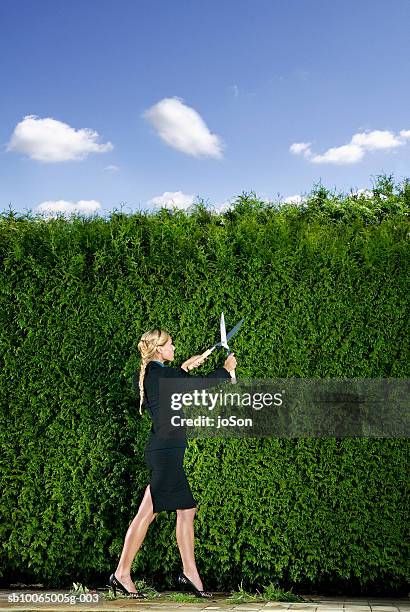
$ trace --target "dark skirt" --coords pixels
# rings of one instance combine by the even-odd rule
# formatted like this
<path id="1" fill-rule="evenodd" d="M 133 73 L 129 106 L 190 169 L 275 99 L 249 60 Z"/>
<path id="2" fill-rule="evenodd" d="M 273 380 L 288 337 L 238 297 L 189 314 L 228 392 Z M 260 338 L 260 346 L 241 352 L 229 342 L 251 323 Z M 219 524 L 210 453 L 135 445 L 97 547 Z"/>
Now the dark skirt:
<path id="1" fill-rule="evenodd" d="M 175 448 L 152 450 L 145 450 L 144 456 L 147 467 L 151 470 L 150 487 L 154 513 L 161 511 L 174 511 L 178 509 L 186 509 L 196 507 L 197 503 L 192 494 L 183 466 L 185 448 Z"/>

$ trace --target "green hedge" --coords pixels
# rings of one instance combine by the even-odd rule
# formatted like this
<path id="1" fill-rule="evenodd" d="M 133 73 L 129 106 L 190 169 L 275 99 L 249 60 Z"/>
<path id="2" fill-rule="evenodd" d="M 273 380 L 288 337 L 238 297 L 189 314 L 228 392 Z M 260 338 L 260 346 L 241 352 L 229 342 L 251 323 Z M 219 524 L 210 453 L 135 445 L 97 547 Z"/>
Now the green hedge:
<path id="1" fill-rule="evenodd" d="M 156 324 L 170 331 L 176 343 L 175 364 L 210 346 L 217 336 L 220 311 L 224 310 L 228 328 L 243 316 L 247 322 L 232 344 L 238 360 L 237 377 L 364 377 L 405 378 L 409 376 L 409 236 L 410 184 L 395 185 L 390 177 L 378 177 L 372 199 L 332 193 L 316 186 L 302 206 L 262 202 L 253 194 L 238 196 L 233 210 L 215 215 L 201 202 L 189 213 L 176 210 L 126 215 L 116 211 L 108 218 L 45 219 L 3 212 L 0 221 L 0 357 L 1 431 L 0 574 L 4 582 L 27 578 L 53 587 L 78 581 L 105 581 L 116 566 L 127 527 L 136 512 L 149 478 L 142 454 L 151 424 L 147 413 L 140 418 L 132 378 L 139 365 L 137 346 L 140 334 Z M 409 577 L 408 548 L 408 443 L 406 439 L 191 439 L 184 463 L 199 506 L 195 522 L 197 563 L 208 589 L 259 587 L 275 580 L 286 586 L 346 584 L 399 589 Z M 172 587 L 181 565 L 175 538 L 175 514 L 159 514 L 134 562 L 135 577 L 144 576 L 161 588 Z M 200 371 L 208 372 L 224 359 L 216 350 Z"/>

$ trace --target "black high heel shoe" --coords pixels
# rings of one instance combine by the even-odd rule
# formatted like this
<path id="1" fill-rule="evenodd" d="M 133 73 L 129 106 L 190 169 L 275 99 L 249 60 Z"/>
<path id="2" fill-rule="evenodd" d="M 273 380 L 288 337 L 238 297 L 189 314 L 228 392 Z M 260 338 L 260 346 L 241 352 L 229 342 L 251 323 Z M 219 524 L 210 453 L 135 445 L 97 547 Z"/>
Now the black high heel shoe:
<path id="1" fill-rule="evenodd" d="M 202 591 L 198 590 L 192 582 L 186 577 L 184 573 L 181 573 L 178 577 L 178 583 L 185 588 L 187 588 L 192 592 L 198 597 L 205 598 L 211 598 L 213 597 L 212 593 L 206 591 Z"/>
<path id="2" fill-rule="evenodd" d="M 144 599 L 148 597 L 140 592 L 129 592 L 119 581 L 116 577 L 114 572 L 109 579 L 109 584 L 111 588 L 112 588 L 114 592 L 115 597 L 117 589 L 121 591 L 126 595 L 134 599 Z"/>

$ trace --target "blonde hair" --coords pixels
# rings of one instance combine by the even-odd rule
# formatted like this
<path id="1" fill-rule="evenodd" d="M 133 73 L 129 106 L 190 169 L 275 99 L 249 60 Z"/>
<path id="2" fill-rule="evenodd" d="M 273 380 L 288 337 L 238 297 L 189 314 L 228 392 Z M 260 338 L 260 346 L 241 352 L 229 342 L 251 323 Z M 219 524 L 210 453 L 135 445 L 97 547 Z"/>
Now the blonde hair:
<path id="1" fill-rule="evenodd" d="M 157 350 L 157 346 L 162 346 L 169 340 L 170 335 L 167 331 L 156 328 L 154 328 L 143 334 L 138 344 L 138 348 L 141 355 L 142 360 L 140 368 L 139 380 L 140 402 L 139 412 L 142 414 L 142 406 L 144 398 L 144 387 L 143 385 L 146 367 L 149 361 L 151 361 Z"/>

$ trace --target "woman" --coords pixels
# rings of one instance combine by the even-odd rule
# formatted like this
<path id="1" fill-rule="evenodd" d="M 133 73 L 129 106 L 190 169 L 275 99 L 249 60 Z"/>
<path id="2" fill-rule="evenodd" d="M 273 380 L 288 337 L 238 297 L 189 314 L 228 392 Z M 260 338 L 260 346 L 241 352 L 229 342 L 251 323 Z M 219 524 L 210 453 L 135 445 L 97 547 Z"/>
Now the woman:
<path id="1" fill-rule="evenodd" d="M 184 362 L 180 368 L 166 367 L 164 362 L 174 360 L 174 349 L 171 336 L 164 330 L 154 329 L 143 334 L 138 346 L 142 359 L 139 377 L 140 401 L 140 413 L 144 400 L 153 422 L 149 439 L 144 452 L 145 461 L 151 472 L 150 484 L 146 488 L 140 507 L 127 532 L 122 553 L 116 571 L 110 577 L 109 581 L 115 593 L 117 588 L 134 598 L 145 598 L 143 594 L 136 591 L 135 586 L 130 576 L 131 566 L 136 554 L 143 542 L 149 526 L 160 511 L 177 511 L 176 536 L 184 570 L 178 577 L 179 584 L 187 587 L 199 597 L 212 597 L 211 593 L 205 591 L 196 566 L 194 554 L 194 530 L 193 525 L 197 504 L 192 494 L 183 466 L 184 453 L 187 446 L 185 431 L 174 432 L 170 431 L 169 422 L 164 416 L 164 404 L 162 395 L 160 411 L 160 382 L 167 378 L 169 383 L 162 382 L 161 389 L 171 388 L 175 391 L 180 378 L 182 392 L 216 386 L 223 380 L 230 380 L 230 372 L 235 369 L 237 363 L 233 353 L 228 356 L 222 368 L 218 368 L 205 377 L 190 376 L 187 372 L 203 362 L 202 355 L 196 355 Z"/>

